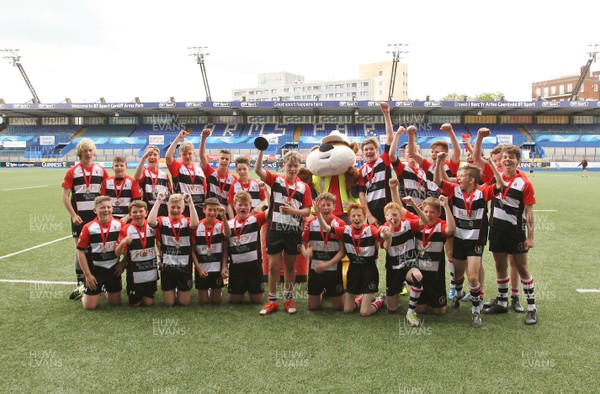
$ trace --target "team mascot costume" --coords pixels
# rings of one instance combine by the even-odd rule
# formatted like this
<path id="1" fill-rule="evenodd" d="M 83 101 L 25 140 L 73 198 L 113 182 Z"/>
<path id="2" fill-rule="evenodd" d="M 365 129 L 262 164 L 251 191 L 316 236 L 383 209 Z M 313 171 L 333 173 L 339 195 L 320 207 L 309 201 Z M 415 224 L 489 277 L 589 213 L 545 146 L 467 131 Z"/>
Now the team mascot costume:
<path id="1" fill-rule="evenodd" d="M 324 192 L 329 192 L 336 196 L 336 203 L 333 214 L 349 223 L 346 207 L 350 203 L 359 203 L 358 194 L 356 187 L 359 177 L 359 172 L 354 166 L 356 162 L 356 154 L 359 148 L 357 142 L 351 142 L 347 136 L 337 130 L 333 130 L 329 135 L 323 138 L 320 146 L 315 146 L 307 157 L 306 166 L 312 175 L 312 184 L 317 195 Z M 346 284 L 346 274 L 349 262 L 346 256 L 343 260 L 343 271 L 344 287 Z"/>

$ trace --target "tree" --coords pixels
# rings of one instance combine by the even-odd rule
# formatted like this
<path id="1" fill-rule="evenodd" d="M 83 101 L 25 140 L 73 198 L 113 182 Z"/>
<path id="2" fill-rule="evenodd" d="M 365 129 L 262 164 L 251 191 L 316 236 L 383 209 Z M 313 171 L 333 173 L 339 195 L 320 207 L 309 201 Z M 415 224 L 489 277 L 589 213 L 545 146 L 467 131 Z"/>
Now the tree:
<path id="1" fill-rule="evenodd" d="M 505 97 L 505 95 L 501 92 L 492 93 L 488 92 L 484 92 L 486 93 L 481 93 L 473 97 L 472 100 L 477 101 L 504 101 Z"/>
<path id="2" fill-rule="evenodd" d="M 441 101 L 465 101 L 469 99 L 467 94 L 451 93 L 450 93 L 443 97 L 442 97 Z"/>

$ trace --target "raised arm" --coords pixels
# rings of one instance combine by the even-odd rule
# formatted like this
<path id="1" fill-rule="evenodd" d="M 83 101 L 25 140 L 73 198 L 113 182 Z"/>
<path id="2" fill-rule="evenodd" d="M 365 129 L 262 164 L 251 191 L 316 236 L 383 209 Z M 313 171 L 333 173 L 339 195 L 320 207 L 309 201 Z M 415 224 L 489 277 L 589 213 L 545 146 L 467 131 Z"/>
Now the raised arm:
<path id="1" fill-rule="evenodd" d="M 448 203 L 448 198 L 442 194 L 439 198 L 441 204 L 445 212 L 446 220 L 446 237 L 449 238 L 453 236 L 456 228 L 455 220 L 451 210 Z"/>
<path id="2" fill-rule="evenodd" d="M 380 102 L 380 108 L 383 114 L 385 121 L 386 141 L 386 145 L 391 145 L 392 141 L 394 137 L 393 127 L 391 119 L 390 106 L 388 102 Z M 389 124 L 388 126 L 388 122 L 389 120 Z"/>
<path id="3" fill-rule="evenodd" d="M 408 153 L 421 167 L 424 159 L 418 152 L 416 140 L 416 134 L 417 128 L 413 124 L 407 128 L 408 138 L 408 143 L 407 150 L 408 148 Z"/>
<path id="4" fill-rule="evenodd" d="M 190 229 L 194 230 L 198 228 L 200 222 L 197 211 L 192 198 L 188 193 L 184 193 L 183 195 L 184 199 L 184 202 L 188 204 L 189 209 L 190 213 Z"/>
<path id="5" fill-rule="evenodd" d="M 434 179 L 434 183 L 440 187 L 442 186 L 444 167 L 443 163 L 445 162 L 447 155 L 445 152 L 439 152 L 437 155 L 437 161 L 438 165 L 435 166 Z"/>
<path id="6" fill-rule="evenodd" d="M 228 204 L 227 207 L 227 211 L 228 217 L 229 219 L 233 219 L 235 216 L 233 206 L 232 204 Z"/>
<path id="7" fill-rule="evenodd" d="M 209 164 L 208 159 L 206 155 L 206 140 L 211 134 L 211 130 L 209 129 L 204 129 L 202 132 L 200 146 L 199 151 L 199 155 L 201 163 L 201 167 L 204 169 Z"/>
<path id="8" fill-rule="evenodd" d="M 320 211 L 320 201 L 317 197 L 313 206 L 316 215 L 319 221 L 321 228 L 325 233 L 330 232 L 332 227 L 325 221 Z"/>
<path id="9" fill-rule="evenodd" d="M 398 188 L 399 182 L 397 178 L 391 178 L 389 181 L 390 190 L 392 201 L 393 202 L 402 205 L 402 203 L 399 194 Z"/>
<path id="10" fill-rule="evenodd" d="M 441 130 L 446 133 L 447 133 L 452 143 L 453 148 L 453 152 L 450 160 L 454 163 L 460 163 L 461 148 L 460 144 L 450 123 L 445 123 L 441 126 Z"/>
<path id="11" fill-rule="evenodd" d="M 263 163 L 264 151 L 259 151 L 259 152 L 255 166 L 255 171 L 262 181 L 265 181 L 267 176 L 267 172 L 263 169 Z"/>
<path id="12" fill-rule="evenodd" d="M 158 224 L 157 218 L 158 214 L 159 208 L 163 202 L 166 196 L 165 191 L 160 191 L 157 196 L 156 201 L 148 215 L 148 225 L 153 228 L 155 228 Z"/>
<path id="13" fill-rule="evenodd" d="M 491 131 L 487 128 L 480 128 L 478 131 L 474 147 L 473 146 L 472 157 L 475 165 L 482 169 L 485 167 L 486 162 L 483 158 L 482 153 L 483 152 L 482 147 L 483 139 L 491 134 Z M 496 167 L 493 165 L 492 163 L 492 167 Z"/>
<path id="14" fill-rule="evenodd" d="M 406 132 L 406 129 L 402 126 L 400 126 L 394 136 L 390 145 L 390 151 L 389 153 L 390 161 L 392 164 L 396 162 L 398 157 L 397 156 L 397 149 L 400 136 Z"/>
<path id="15" fill-rule="evenodd" d="M 389 226 L 380 226 L 379 231 L 380 236 L 384 241 L 382 247 L 387 251 L 391 247 L 392 239 L 392 234 L 391 230 Z"/>
<path id="16" fill-rule="evenodd" d="M 495 181 L 496 181 L 495 188 L 498 190 L 502 190 L 504 186 L 504 182 L 503 181 L 502 176 L 497 169 L 490 158 L 488 158 L 488 163 L 491 167 L 494 173 Z"/>
<path id="17" fill-rule="evenodd" d="M 136 168 L 136 170 L 134 176 L 135 180 L 140 181 L 141 181 L 144 168 L 147 158 L 152 151 L 153 150 L 146 150 L 139 163 Z"/>
<path id="18" fill-rule="evenodd" d="M 223 235 L 228 238 L 231 236 L 231 229 L 228 222 L 225 209 L 222 207 L 219 208 L 219 213 L 221 217 L 223 225 Z"/>
<path id="19" fill-rule="evenodd" d="M 263 181 L 259 182 L 258 181 L 259 187 L 265 194 L 265 199 L 261 200 L 259 204 L 254 208 L 253 212 L 258 213 L 262 211 L 267 207 L 270 200 L 270 189 Z"/>
<path id="20" fill-rule="evenodd" d="M 408 196 L 403 198 L 402 199 L 402 203 L 403 202 L 407 205 L 412 206 L 415 211 L 418 215 L 420 219 L 421 225 L 424 225 L 428 223 L 428 219 L 424 212 L 417 206 L 412 198 L 413 197 Z"/>
<path id="21" fill-rule="evenodd" d="M 471 144 L 470 145 L 470 140 L 466 138 L 464 138 L 462 139 L 462 143 L 464 146 L 466 151 L 472 154 L 473 154 L 473 148 Z"/>
<path id="22" fill-rule="evenodd" d="M 189 136 L 189 132 L 185 130 L 182 130 L 173 141 L 167 150 L 165 155 L 166 163 L 168 166 L 172 164 L 175 159 L 174 155 L 177 147 L 180 143 L 184 141 L 185 137 Z"/>

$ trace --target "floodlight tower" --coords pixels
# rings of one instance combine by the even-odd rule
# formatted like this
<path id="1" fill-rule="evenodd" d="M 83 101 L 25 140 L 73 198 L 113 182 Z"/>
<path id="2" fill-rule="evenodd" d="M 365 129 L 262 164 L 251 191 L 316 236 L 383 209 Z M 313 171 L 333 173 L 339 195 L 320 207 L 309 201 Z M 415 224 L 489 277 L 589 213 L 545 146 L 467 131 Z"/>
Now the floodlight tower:
<path id="1" fill-rule="evenodd" d="M 2 58 L 8 59 L 12 65 L 17 67 L 21 73 L 33 97 L 33 103 L 39 103 L 41 102 L 35 90 L 24 69 L 20 61 L 19 49 L 0 49 L 0 52 L 8 54 Z"/>
<path id="2" fill-rule="evenodd" d="M 590 52 L 587 53 L 590 57 L 582 70 L 580 77 L 568 101 L 573 101 L 577 100 L 580 89 L 591 67 L 591 64 L 596 61 L 597 55 L 600 54 L 600 44 L 592 44 L 588 46 L 591 47 Z"/>
<path id="3" fill-rule="evenodd" d="M 405 43 L 396 43 L 394 44 L 387 44 L 388 47 L 391 47 L 391 50 L 387 51 L 387 53 L 391 53 L 393 55 L 393 59 L 389 91 L 388 97 L 388 101 L 392 101 L 394 90 L 396 77 L 397 67 L 400 60 L 402 58 L 401 55 L 409 52 L 408 50 L 404 50 L 409 46 Z"/>
<path id="4" fill-rule="evenodd" d="M 196 58 L 196 61 L 200 68 L 202 75 L 206 96 L 206 101 L 212 101 L 206 70 L 204 62 L 205 57 L 209 55 L 209 53 L 204 53 L 204 49 L 205 50 L 209 48 L 205 46 L 203 47 L 188 47 L 189 50 L 194 51 L 188 55 Z"/>

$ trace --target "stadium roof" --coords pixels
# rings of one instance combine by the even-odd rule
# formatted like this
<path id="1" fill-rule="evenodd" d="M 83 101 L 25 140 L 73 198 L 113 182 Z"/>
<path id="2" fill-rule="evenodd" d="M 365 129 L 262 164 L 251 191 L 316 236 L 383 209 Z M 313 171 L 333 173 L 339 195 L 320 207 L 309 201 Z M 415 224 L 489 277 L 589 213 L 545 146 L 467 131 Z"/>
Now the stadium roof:
<path id="1" fill-rule="evenodd" d="M 73 103 L 40 104 L 30 103 L 18 104 L 0 103 L 0 114 L 7 117 L 41 117 L 68 116 L 72 117 L 113 116 L 117 113 L 121 116 L 147 116 L 159 114 L 194 115 L 233 115 L 234 110 L 239 115 L 275 115 L 279 116 L 298 115 L 354 115 L 357 110 L 360 115 L 380 115 L 379 101 L 271 101 L 251 102 L 235 101 L 225 102 L 221 101 L 215 102 L 196 101 L 180 102 L 159 102 Z M 391 101 L 393 115 L 407 114 L 434 115 L 600 115 L 600 101 L 504 101 L 500 102 L 476 101 Z"/>

